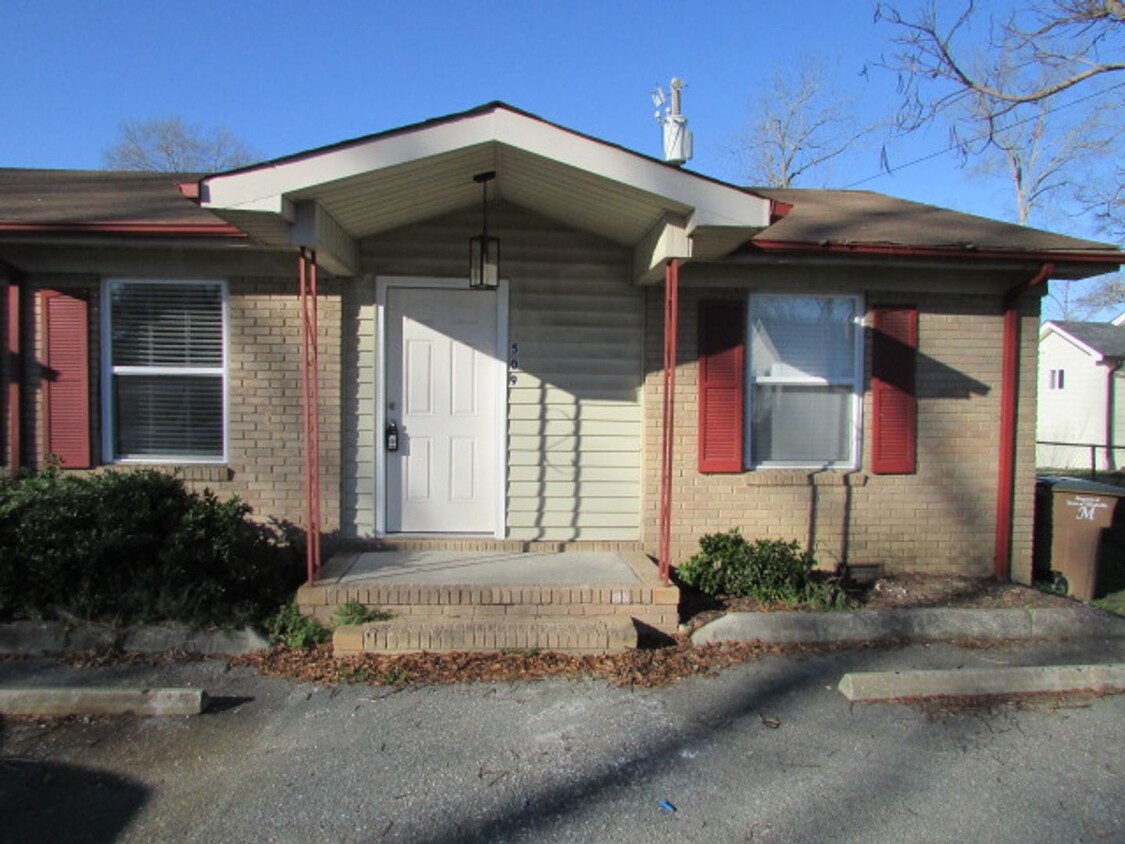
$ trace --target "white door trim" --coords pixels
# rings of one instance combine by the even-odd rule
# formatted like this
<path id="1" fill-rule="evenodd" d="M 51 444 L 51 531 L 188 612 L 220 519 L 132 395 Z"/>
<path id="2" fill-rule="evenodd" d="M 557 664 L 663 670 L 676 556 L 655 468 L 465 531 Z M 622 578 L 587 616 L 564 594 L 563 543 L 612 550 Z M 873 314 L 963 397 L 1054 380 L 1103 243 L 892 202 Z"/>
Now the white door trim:
<path id="1" fill-rule="evenodd" d="M 376 373 L 375 420 L 376 455 L 375 488 L 375 535 L 381 537 L 387 535 L 387 462 L 384 434 L 386 423 L 386 365 L 388 360 L 386 314 L 388 291 L 392 288 L 468 289 L 468 280 L 401 276 L 377 276 L 375 282 Z M 496 292 L 478 292 L 479 296 L 494 296 L 496 301 L 497 331 L 495 355 L 499 364 L 496 368 L 496 427 L 495 432 L 496 522 L 493 536 L 502 540 L 506 535 L 507 448 L 508 347 L 509 285 L 503 278 Z"/>

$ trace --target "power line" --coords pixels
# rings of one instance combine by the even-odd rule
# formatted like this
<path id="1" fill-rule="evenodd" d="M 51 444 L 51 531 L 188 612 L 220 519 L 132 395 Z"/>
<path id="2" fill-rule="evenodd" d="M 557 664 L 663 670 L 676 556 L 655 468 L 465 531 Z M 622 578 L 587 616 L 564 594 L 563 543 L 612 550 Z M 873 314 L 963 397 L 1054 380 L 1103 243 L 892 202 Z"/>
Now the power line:
<path id="1" fill-rule="evenodd" d="M 892 168 L 888 166 L 880 172 L 856 181 L 844 186 L 844 189 L 849 189 L 886 176 L 892 176 L 896 172 L 947 154 L 965 146 L 989 139 L 993 133 L 986 132 L 968 140 L 956 143 L 952 142 L 943 149 L 934 152 Z M 1118 89 L 1125 88 L 1125 81 L 1100 91 L 1095 92 L 1047 110 L 1043 115 L 1036 115 L 1016 122 L 1005 128 L 1014 128 L 1036 120 L 1043 116 L 1049 115 L 1077 105 L 1089 100 L 1112 92 Z"/>

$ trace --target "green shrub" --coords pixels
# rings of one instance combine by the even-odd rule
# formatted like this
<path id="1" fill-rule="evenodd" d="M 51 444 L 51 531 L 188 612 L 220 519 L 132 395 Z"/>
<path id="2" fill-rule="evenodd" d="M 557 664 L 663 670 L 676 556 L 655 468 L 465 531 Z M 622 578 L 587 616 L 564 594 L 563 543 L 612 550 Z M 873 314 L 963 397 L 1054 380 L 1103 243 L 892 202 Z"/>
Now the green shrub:
<path id="1" fill-rule="evenodd" d="M 700 541 L 701 551 L 677 568 L 677 575 L 682 582 L 708 594 L 735 597 L 752 597 L 762 602 L 797 606 L 802 605 L 826 608 L 844 605 L 848 600 L 837 579 L 815 572 L 816 560 L 810 552 L 802 550 L 796 541 L 758 539 L 749 543 L 736 529 L 723 533 L 706 535 Z"/>
<path id="2" fill-rule="evenodd" d="M 314 618 L 302 615 L 294 601 L 282 606 L 268 622 L 267 629 L 272 637 L 293 648 L 305 648 L 330 640 L 332 634 Z"/>
<path id="3" fill-rule="evenodd" d="M 52 471 L 0 483 L 0 619 L 69 617 L 131 623 L 172 620 L 198 624 L 230 625 L 262 622 L 293 593 L 301 575 L 295 547 L 283 530 L 252 522 L 250 507 L 236 498 L 221 502 L 209 489 L 200 494 L 188 490 L 180 478 L 159 470 L 105 472 L 81 476 Z"/>

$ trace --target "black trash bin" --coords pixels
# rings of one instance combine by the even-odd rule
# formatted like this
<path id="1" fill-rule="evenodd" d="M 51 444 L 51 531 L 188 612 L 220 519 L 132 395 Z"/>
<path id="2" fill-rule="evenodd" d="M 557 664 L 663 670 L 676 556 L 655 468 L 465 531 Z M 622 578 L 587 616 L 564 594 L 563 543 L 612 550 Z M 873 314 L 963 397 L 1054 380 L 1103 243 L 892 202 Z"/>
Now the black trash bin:
<path id="1" fill-rule="evenodd" d="M 1106 593 L 1108 584 L 1121 582 L 1125 534 L 1125 488 L 1075 478 L 1044 476 L 1037 478 L 1035 542 L 1036 578 L 1051 577 L 1067 594 L 1082 600 L 1092 600 Z"/>

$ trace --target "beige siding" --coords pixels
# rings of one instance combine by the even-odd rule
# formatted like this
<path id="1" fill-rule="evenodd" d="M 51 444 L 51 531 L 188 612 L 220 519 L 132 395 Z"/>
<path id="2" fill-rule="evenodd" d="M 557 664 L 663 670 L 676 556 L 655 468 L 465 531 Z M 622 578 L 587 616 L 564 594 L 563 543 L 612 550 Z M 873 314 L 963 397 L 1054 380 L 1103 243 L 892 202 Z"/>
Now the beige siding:
<path id="1" fill-rule="evenodd" d="M 517 366 L 510 372 L 508 403 L 507 537 L 521 540 L 639 540 L 642 472 L 642 390 L 643 293 L 628 283 L 628 251 L 595 237 L 569 230 L 521 209 L 505 206 L 490 214 L 490 229 L 501 238 L 501 274 L 509 283 L 509 340 Z M 354 319 L 344 319 L 345 335 L 345 448 L 344 513 L 345 533 L 369 536 L 375 529 L 374 426 L 375 321 L 374 278 L 383 275 L 449 278 L 465 277 L 469 237 L 479 231 L 479 212 L 473 209 L 361 242 L 361 265 L 367 280 L 357 284 L 345 308 Z"/>

